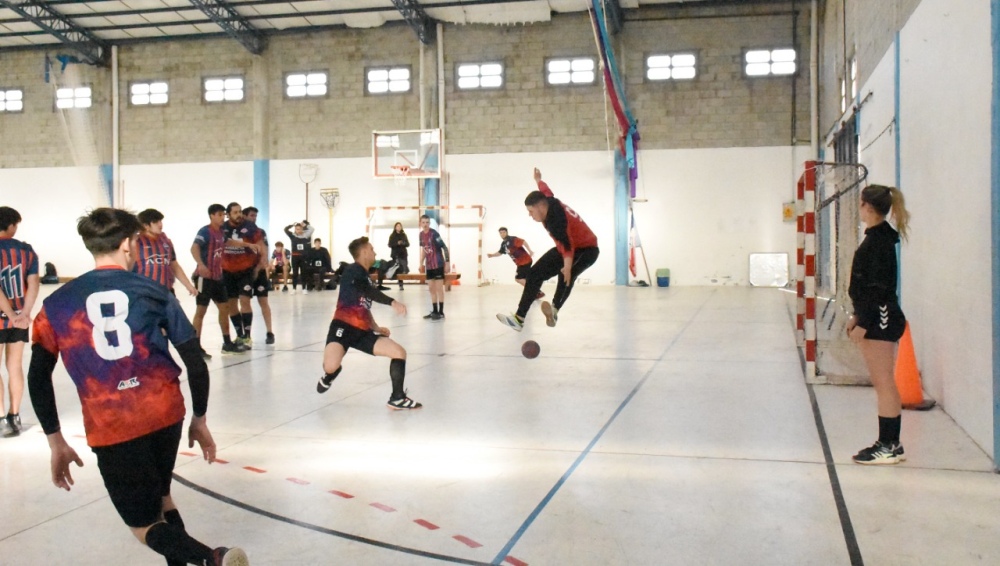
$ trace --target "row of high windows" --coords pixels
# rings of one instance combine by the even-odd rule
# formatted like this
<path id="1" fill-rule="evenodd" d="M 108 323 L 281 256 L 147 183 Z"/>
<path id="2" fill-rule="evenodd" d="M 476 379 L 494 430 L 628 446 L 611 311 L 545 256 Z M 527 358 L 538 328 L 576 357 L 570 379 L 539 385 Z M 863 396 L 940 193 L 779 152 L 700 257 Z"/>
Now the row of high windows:
<path id="1" fill-rule="evenodd" d="M 545 63 L 545 82 L 551 86 L 596 84 L 598 61 L 593 57 L 548 58 Z M 645 79 L 652 82 L 693 80 L 697 75 L 697 54 L 692 52 L 648 55 L 645 59 Z M 794 49 L 745 50 L 744 57 L 744 72 L 747 77 L 781 76 L 794 75 L 797 69 L 796 53 Z M 456 66 L 456 87 L 460 90 L 483 90 L 502 89 L 505 83 L 505 65 L 501 60 L 476 63 L 463 63 Z M 366 68 L 366 93 L 372 95 L 408 93 L 412 90 L 411 69 L 407 66 Z M 287 72 L 284 77 L 284 95 L 289 99 L 324 97 L 328 95 L 329 76 L 327 71 Z M 245 99 L 245 80 L 241 75 L 207 77 L 202 79 L 202 98 L 205 103 L 239 102 Z M 170 95 L 169 84 L 164 80 L 130 82 L 128 103 L 133 106 L 155 106 L 168 104 Z M 92 90 L 88 85 L 56 89 L 55 107 L 59 109 L 88 108 L 92 105 Z M 0 88 L 0 112 L 19 112 L 23 110 L 23 89 Z"/>

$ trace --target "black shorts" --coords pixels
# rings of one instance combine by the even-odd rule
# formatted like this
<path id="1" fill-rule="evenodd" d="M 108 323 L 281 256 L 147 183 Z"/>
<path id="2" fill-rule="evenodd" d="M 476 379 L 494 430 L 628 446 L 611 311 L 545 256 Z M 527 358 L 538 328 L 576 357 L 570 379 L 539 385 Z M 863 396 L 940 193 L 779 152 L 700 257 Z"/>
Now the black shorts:
<path id="1" fill-rule="evenodd" d="M 193 275 L 193 283 L 198 292 L 196 299 L 196 305 L 201 306 L 206 306 L 211 302 L 219 304 L 228 302 L 228 296 L 222 281 L 204 278 L 197 275 Z"/>
<path id="2" fill-rule="evenodd" d="M 426 271 L 426 281 L 439 280 L 444 280 L 445 276 L 444 272 L 444 268 L 428 269 Z"/>
<path id="3" fill-rule="evenodd" d="M 170 494 L 170 484 L 182 433 L 183 419 L 177 423 L 141 437 L 114 445 L 93 448 L 104 483 L 113 504 L 125 523 L 134 528 L 149 526 L 160 520 L 162 509 L 162 498 Z"/>
<path id="4" fill-rule="evenodd" d="M 381 337 L 370 330 L 363 330 L 338 320 L 334 319 L 331 323 L 329 329 L 326 344 L 337 343 L 344 347 L 345 352 L 351 348 L 372 355 L 376 341 Z"/>
<path id="5" fill-rule="evenodd" d="M 876 315 L 874 318 L 874 323 L 870 323 L 866 329 L 865 339 L 892 342 L 898 342 L 901 338 L 905 330 L 906 320 L 904 315 L 898 305 L 882 305 L 877 307 Z"/>
<path id="6" fill-rule="evenodd" d="M 253 297 L 254 271 L 254 267 L 249 269 L 237 272 L 223 272 L 223 281 L 228 297 L 231 300 L 240 296 Z"/>
<path id="7" fill-rule="evenodd" d="M 6 329 L 0 329 L 0 344 L 8 344 L 22 342 L 29 342 L 29 334 L 28 329 L 14 328 L 8 328 Z"/>
<path id="8" fill-rule="evenodd" d="M 253 296 L 267 298 L 269 293 L 270 283 L 266 271 L 262 268 L 258 273 L 257 277 L 253 284 Z"/>
<path id="9" fill-rule="evenodd" d="M 522 280 L 526 279 L 531 269 L 531 263 L 522 265 L 518 265 L 516 269 L 515 280 Z"/>

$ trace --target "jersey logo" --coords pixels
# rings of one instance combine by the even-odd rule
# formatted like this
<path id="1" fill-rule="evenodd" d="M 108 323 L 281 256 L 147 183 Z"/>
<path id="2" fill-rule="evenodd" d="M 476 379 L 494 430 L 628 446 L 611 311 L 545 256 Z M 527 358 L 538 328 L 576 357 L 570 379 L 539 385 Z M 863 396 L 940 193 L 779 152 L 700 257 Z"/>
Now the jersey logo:
<path id="1" fill-rule="evenodd" d="M 118 385 L 117 389 L 120 391 L 131 388 L 138 387 L 140 384 L 137 377 L 133 377 L 129 379 L 121 381 Z"/>

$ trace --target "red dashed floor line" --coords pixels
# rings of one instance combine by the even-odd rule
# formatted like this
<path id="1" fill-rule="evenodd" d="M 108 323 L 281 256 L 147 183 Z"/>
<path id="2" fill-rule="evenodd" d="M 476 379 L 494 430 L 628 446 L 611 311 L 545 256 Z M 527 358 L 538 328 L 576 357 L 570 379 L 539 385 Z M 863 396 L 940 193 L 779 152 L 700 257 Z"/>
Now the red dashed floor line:
<path id="1" fill-rule="evenodd" d="M 482 548 L 483 544 L 463 535 L 455 534 L 451 538 L 472 549 Z M 439 526 L 424 519 L 416 519 L 412 521 L 430 531 L 439 530 Z M 387 513 L 397 512 L 395 508 L 379 502 L 372 502 L 368 505 Z M 513 566 L 528 566 L 528 563 L 509 555 L 503 561 Z M 327 490 L 327 493 L 346 499 L 354 499 L 355 495 L 339 490 Z M 289 476 L 285 481 L 304 486 L 311 485 L 310 481 Z M 243 466 L 242 469 L 255 473 L 262 474 L 267 473 L 267 470 L 251 466 Z M 190 452 L 179 452 L 180 455 L 191 457 L 198 457 L 198 454 Z M 230 461 L 216 458 L 215 463 L 226 464 Z"/>

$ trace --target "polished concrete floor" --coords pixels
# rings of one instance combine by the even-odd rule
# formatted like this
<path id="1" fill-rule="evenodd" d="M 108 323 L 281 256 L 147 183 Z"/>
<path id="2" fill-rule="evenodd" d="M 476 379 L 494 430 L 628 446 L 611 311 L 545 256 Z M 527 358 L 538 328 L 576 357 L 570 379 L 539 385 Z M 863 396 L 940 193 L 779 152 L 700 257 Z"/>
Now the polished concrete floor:
<path id="1" fill-rule="evenodd" d="M 407 388 L 425 408 L 407 413 L 387 410 L 389 362 L 352 351 L 331 391 L 319 396 L 314 389 L 336 293 L 272 294 L 276 345 L 264 346 L 264 326 L 256 319 L 254 351 L 222 358 L 213 308 L 206 322 L 206 348 L 214 355 L 208 420 L 225 462 L 207 465 L 182 444 L 172 491 L 191 534 L 212 546 L 242 545 L 256 565 L 547 564 L 551 565 L 836 564 L 1000 564 L 1000 481 L 988 456 L 941 410 L 904 414 L 902 438 L 909 460 L 899 466 L 871 468 L 852 464 L 850 456 L 876 438 L 875 394 L 869 387 L 808 386 L 803 382 L 786 293 L 775 289 L 579 287 L 551 329 L 536 309 L 521 335 L 498 324 L 493 314 L 515 308 L 519 288 L 512 285 L 477 288 L 466 284 L 447 294 L 445 322 L 424 321 L 429 302 L 426 286 L 389 291 L 410 306 L 406 318 L 376 305 L 375 316 L 408 351 Z M 85 461 L 71 493 L 55 489 L 49 481 L 47 444 L 37 424 L 17 438 L 0 440 L 0 565 L 165 563 L 133 539 L 110 504 L 82 432 L 79 400 L 60 364 L 56 390 L 65 434 Z M 537 339 L 542 355 L 531 361 L 520 356 L 520 343 Z M 26 398 L 24 423 L 36 423 Z"/>

